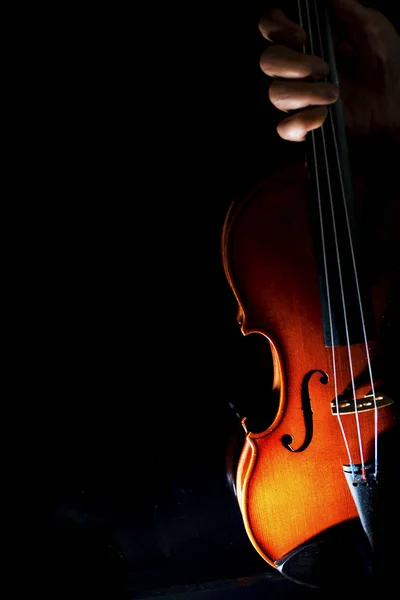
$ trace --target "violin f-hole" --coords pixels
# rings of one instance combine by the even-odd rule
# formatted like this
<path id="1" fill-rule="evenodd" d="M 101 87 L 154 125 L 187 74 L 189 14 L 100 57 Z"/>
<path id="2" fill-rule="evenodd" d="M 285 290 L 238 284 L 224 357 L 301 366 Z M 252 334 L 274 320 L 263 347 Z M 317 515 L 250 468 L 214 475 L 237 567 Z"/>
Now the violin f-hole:
<path id="1" fill-rule="evenodd" d="M 301 405 L 304 417 L 305 431 L 305 437 L 303 442 L 299 448 L 295 449 L 292 447 L 293 437 L 291 434 L 284 434 L 281 439 L 283 446 L 289 451 L 298 453 L 303 451 L 308 447 L 312 440 L 313 432 L 313 411 L 311 405 L 311 400 L 309 392 L 309 383 L 312 376 L 317 372 L 321 374 L 320 381 L 321 384 L 326 385 L 328 381 L 328 375 L 323 371 L 316 369 L 317 370 L 312 370 L 306 374 L 302 382 L 301 391 Z"/>

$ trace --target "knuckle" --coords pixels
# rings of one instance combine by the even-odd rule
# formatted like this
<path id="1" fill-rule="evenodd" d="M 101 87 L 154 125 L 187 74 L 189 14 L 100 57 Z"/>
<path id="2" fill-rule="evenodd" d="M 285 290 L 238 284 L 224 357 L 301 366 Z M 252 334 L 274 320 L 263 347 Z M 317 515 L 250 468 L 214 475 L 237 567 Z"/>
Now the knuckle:
<path id="1" fill-rule="evenodd" d="M 365 30 L 369 38 L 380 38 L 382 34 L 382 30 L 384 29 L 383 24 L 379 21 L 381 20 L 376 18 L 372 17 L 367 21 L 366 25 Z"/>
<path id="2" fill-rule="evenodd" d="M 377 57 L 384 62 L 385 62 L 389 59 L 391 52 L 389 40 L 391 39 L 393 29 L 391 24 L 382 13 L 377 10 L 372 8 L 367 8 L 366 33 L 369 39 L 369 42 Z"/>
<path id="3" fill-rule="evenodd" d="M 267 74 L 274 74 L 276 67 L 276 60 L 282 53 L 282 46 L 275 45 L 271 45 L 262 53 L 260 59 L 259 64 L 261 69 Z"/>
<path id="4" fill-rule="evenodd" d="M 267 74 L 271 73 L 273 69 L 273 63 L 272 56 L 268 49 L 263 52 L 261 56 L 260 55 L 259 65 L 262 71 L 263 71 Z"/>
<path id="5" fill-rule="evenodd" d="M 278 95 L 279 88 L 280 84 L 279 81 L 273 81 L 269 87 L 268 93 L 269 95 L 270 100 L 273 101 Z"/>
<path id="6" fill-rule="evenodd" d="M 283 110 L 283 106 L 288 95 L 287 90 L 285 94 L 285 90 L 280 83 L 281 82 L 276 81 L 271 84 L 268 91 L 270 102 L 277 108 Z"/>
<path id="7" fill-rule="evenodd" d="M 261 33 L 267 37 L 270 35 L 271 31 L 275 28 L 277 23 L 282 19 L 283 13 L 281 9 L 277 8 L 269 8 L 264 12 L 259 20 L 258 24 L 258 28 Z"/>
<path id="8" fill-rule="evenodd" d="M 268 32 L 270 28 L 271 14 L 271 10 L 267 10 L 261 17 L 258 23 L 258 28 L 261 33 L 264 34 L 268 33 Z"/>
<path id="9" fill-rule="evenodd" d="M 382 29 L 384 22 L 384 18 L 381 12 L 373 8 L 369 8 L 365 7 L 366 23 L 366 30 L 372 33 L 380 33 Z"/>

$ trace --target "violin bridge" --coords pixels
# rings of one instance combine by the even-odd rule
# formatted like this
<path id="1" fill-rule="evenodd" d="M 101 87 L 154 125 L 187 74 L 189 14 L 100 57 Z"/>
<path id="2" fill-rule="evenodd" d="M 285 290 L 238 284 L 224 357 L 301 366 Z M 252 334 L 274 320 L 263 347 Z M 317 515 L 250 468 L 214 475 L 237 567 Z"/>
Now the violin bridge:
<path id="1" fill-rule="evenodd" d="M 373 394 L 368 394 L 362 398 L 354 400 L 346 399 L 345 401 L 338 398 L 338 401 L 334 400 L 331 403 L 332 414 L 352 414 L 356 412 L 355 409 L 356 407 L 358 412 L 374 410 L 375 408 L 381 408 L 393 404 L 393 400 L 389 397 L 380 395 L 375 397 L 375 402 Z"/>

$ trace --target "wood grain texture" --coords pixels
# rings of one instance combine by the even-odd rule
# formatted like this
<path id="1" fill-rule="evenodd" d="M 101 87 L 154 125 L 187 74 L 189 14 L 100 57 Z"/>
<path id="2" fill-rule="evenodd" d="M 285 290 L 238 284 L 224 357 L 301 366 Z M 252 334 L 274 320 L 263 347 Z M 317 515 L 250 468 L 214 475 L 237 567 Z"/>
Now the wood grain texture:
<path id="1" fill-rule="evenodd" d="M 225 223 L 222 241 L 222 249 L 225 273 L 238 302 L 238 320 L 244 335 L 257 334 L 264 335 L 271 345 L 274 362 L 274 389 L 279 395 L 279 407 L 274 421 L 266 431 L 258 434 L 248 432 L 237 471 L 237 496 L 247 533 L 254 546 L 267 562 L 275 567 L 275 562 L 314 536 L 335 525 L 359 517 L 343 473 L 343 465 L 349 464 L 349 454 L 343 441 L 346 437 L 353 464 L 374 459 L 375 410 L 359 413 L 359 436 L 355 414 L 341 415 L 342 433 L 338 417 L 332 414 L 331 402 L 348 387 L 352 380 L 350 366 L 356 379 L 368 368 L 365 344 L 331 348 L 324 346 L 317 267 L 313 250 L 307 211 L 307 171 L 301 164 L 269 178 L 238 206 L 232 206 Z M 379 335 L 391 282 L 382 278 L 371 291 L 378 334 L 378 341 L 367 345 L 372 360 L 379 352 Z M 282 444 L 282 436 L 291 435 L 293 449 L 299 448 L 305 440 L 305 420 L 302 408 L 302 388 L 307 373 L 309 377 L 308 391 L 311 402 L 313 431 L 310 444 L 302 452 L 292 452 Z M 378 425 L 379 435 L 394 425 L 393 406 L 387 406 L 378 410 Z M 367 382 L 356 390 L 358 399 L 370 392 L 371 384 Z M 319 371 L 328 375 L 328 381 L 323 385 Z M 334 383 L 333 357 L 336 365 L 336 387 Z M 376 384 L 381 374 L 373 372 Z"/>

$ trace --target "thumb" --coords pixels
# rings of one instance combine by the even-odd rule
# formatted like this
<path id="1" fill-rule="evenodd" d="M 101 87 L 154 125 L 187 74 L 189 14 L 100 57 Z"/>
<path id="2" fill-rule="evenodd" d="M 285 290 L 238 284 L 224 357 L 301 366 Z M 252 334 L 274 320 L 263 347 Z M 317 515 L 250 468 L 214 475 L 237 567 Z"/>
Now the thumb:
<path id="1" fill-rule="evenodd" d="M 364 27 L 370 19 L 371 12 L 368 8 L 361 5 L 358 0 L 329 0 L 333 8 L 333 11 L 339 20 L 350 26 Z"/>

